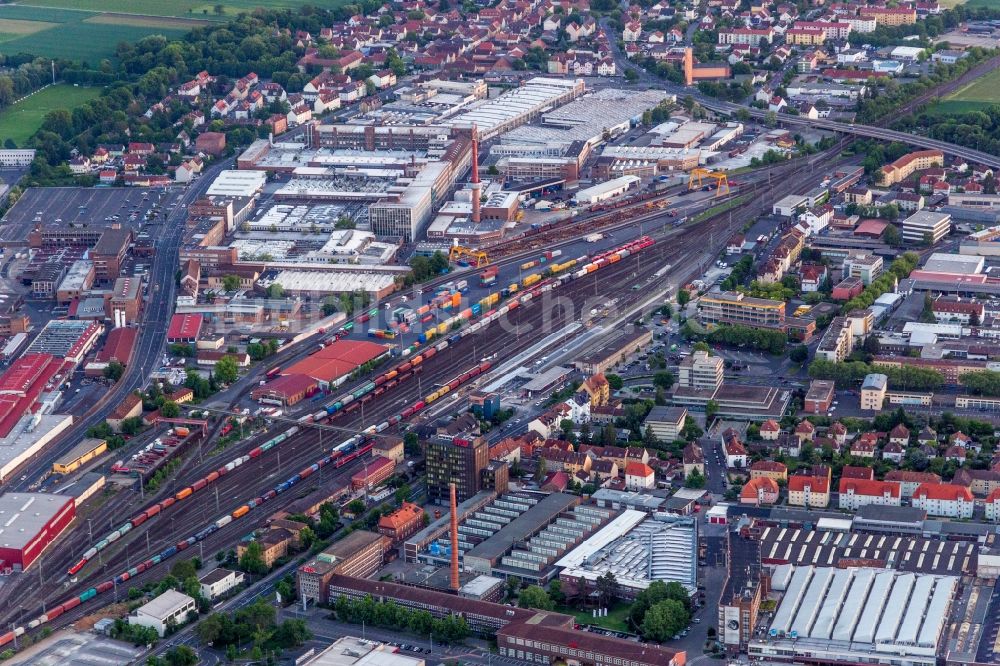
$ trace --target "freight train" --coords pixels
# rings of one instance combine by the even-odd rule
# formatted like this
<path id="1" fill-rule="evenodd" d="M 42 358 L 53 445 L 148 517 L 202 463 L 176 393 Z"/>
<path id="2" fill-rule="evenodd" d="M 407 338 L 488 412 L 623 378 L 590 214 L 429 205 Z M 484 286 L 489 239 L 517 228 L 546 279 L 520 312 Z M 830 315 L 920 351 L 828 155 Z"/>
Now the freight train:
<path id="1" fill-rule="evenodd" d="M 492 366 L 491 361 L 484 361 L 444 384 L 442 388 L 410 405 L 400 413 L 375 426 L 371 426 L 334 447 L 328 455 L 279 484 L 185 539 L 112 578 L 107 580 L 56 606 L 22 626 L 0 635 L 0 648 L 11 643 L 26 632 L 49 622 L 100 594 L 108 591 L 201 541 L 220 529 L 245 516 L 253 509 L 287 491 L 298 483 L 328 465 L 338 468 L 371 451 L 374 445 L 373 436 L 421 410 L 448 392 L 488 371 Z M 234 461 L 178 493 L 188 497 L 198 489 L 204 488 L 209 478 L 226 468 L 226 474 L 236 467 L 279 443 L 273 441 L 282 436 L 286 439 L 299 430 L 297 425 L 252 451 L 247 455 Z M 117 535 L 111 540 L 102 539 L 102 549 L 129 531 L 178 501 L 176 497 L 168 498 L 139 514 L 113 533 Z M 84 554 L 84 558 L 69 570 L 71 575 L 79 571 L 98 551 L 101 541 Z"/>
<path id="2" fill-rule="evenodd" d="M 350 410 L 351 403 L 363 400 L 384 385 L 412 375 L 422 363 L 466 336 L 477 332 L 494 321 L 556 287 L 585 276 L 652 246 L 655 242 L 648 236 L 643 236 L 620 247 L 594 255 L 589 262 L 583 257 L 550 268 L 551 272 L 563 274 L 544 280 L 532 280 L 531 289 L 517 292 L 501 308 L 486 309 L 499 302 L 500 294 L 494 293 L 482 299 L 472 307 L 431 329 L 432 334 L 406 348 L 403 356 L 409 356 L 428 340 L 453 328 L 456 322 L 461 324 L 476 315 L 483 316 L 480 320 L 417 354 L 407 361 L 349 393 L 315 413 L 302 417 L 300 421 L 319 421 Z M 28 623 L 27 629 L 32 629 L 53 619 L 84 602 L 196 543 L 263 503 L 286 491 L 293 485 L 328 464 L 340 467 L 371 450 L 374 444 L 372 437 L 418 412 L 464 383 L 489 370 L 491 363 L 486 361 L 450 381 L 397 414 L 338 445 L 328 456 L 192 536 L 111 580 L 105 581 L 56 607 Z M 134 517 L 86 551 L 80 560 L 69 569 L 68 574 L 75 575 L 99 552 L 131 530 L 177 502 L 182 501 L 234 469 L 284 441 L 298 431 L 297 425 L 247 453 Z M 0 648 L 25 632 L 25 627 L 19 627 L 0 636 Z M 335 340 L 348 334 L 354 325 L 350 324 L 329 337 Z"/>

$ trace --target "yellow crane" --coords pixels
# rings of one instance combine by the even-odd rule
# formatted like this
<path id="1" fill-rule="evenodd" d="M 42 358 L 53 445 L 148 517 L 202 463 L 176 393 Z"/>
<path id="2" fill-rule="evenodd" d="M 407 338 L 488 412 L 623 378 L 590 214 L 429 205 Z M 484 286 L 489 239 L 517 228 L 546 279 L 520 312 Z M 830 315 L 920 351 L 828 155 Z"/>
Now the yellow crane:
<path id="1" fill-rule="evenodd" d="M 688 186 L 689 190 L 693 190 L 702 187 L 703 178 L 715 179 L 716 183 L 716 190 L 715 197 L 730 193 L 730 190 L 727 176 L 725 172 L 719 172 L 701 168 L 695 168 L 690 172 Z"/>
<path id="2" fill-rule="evenodd" d="M 483 267 L 489 263 L 488 257 L 485 252 L 478 250 L 474 250 L 460 246 L 454 244 L 449 251 L 449 262 L 455 262 L 463 258 L 469 259 L 472 264 L 477 268 Z"/>

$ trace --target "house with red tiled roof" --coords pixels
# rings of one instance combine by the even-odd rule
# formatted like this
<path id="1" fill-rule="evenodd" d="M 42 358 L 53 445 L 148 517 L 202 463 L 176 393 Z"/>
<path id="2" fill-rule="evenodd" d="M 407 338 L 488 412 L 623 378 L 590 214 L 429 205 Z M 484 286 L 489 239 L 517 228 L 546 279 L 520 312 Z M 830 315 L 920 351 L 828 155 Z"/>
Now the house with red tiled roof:
<path id="1" fill-rule="evenodd" d="M 1000 487 L 991 493 L 986 499 L 984 504 L 986 520 L 987 519 L 995 522 L 1000 521 Z"/>
<path id="2" fill-rule="evenodd" d="M 811 441 L 814 437 L 816 429 L 814 425 L 809 420 L 802 420 L 796 427 L 794 431 L 800 442 Z"/>
<path id="3" fill-rule="evenodd" d="M 889 433 L 889 439 L 890 443 L 895 443 L 904 447 L 909 444 L 910 430 L 904 425 L 901 423 L 895 426 Z"/>
<path id="4" fill-rule="evenodd" d="M 788 502 L 789 506 L 800 506 L 808 508 L 828 508 L 830 496 L 829 494 L 830 484 L 826 477 L 820 477 L 801 475 L 793 475 L 787 479 Z"/>
<path id="5" fill-rule="evenodd" d="M 774 504 L 778 499 L 780 493 L 780 489 L 776 481 L 768 477 L 760 477 L 751 480 L 746 483 L 741 490 L 740 497 L 740 503 L 753 505 L 757 506 Z"/>
<path id="6" fill-rule="evenodd" d="M 838 447 L 843 447 L 846 442 L 847 432 L 846 426 L 842 423 L 840 421 L 832 423 L 828 430 L 828 436 L 835 441 Z"/>
<path id="7" fill-rule="evenodd" d="M 749 468 L 751 479 L 762 477 L 772 478 L 776 481 L 784 481 L 788 479 L 787 466 L 783 463 L 776 461 L 760 460 L 751 464 Z"/>
<path id="8" fill-rule="evenodd" d="M 969 488 L 955 484 L 941 483 L 926 483 L 918 487 L 911 499 L 911 505 L 916 508 L 923 509 L 928 515 L 966 519 L 973 517 L 974 503 L 974 498 Z"/>
<path id="9" fill-rule="evenodd" d="M 905 452 L 904 448 L 897 441 L 890 441 L 882 448 L 882 459 L 894 462 L 898 464 L 902 462 Z"/>
<path id="10" fill-rule="evenodd" d="M 780 425 L 774 419 L 769 419 L 762 423 L 759 429 L 760 435 L 763 440 L 770 441 L 776 441 L 781 431 Z"/>
<path id="11" fill-rule="evenodd" d="M 900 485 L 901 496 L 905 499 L 910 498 L 919 486 L 925 483 L 940 483 L 942 480 L 939 475 L 931 472 L 922 472 L 907 470 L 890 470 L 885 477 L 886 481 L 894 482 Z"/>
<path id="12" fill-rule="evenodd" d="M 653 469 L 646 464 L 639 462 L 627 462 L 625 469 L 625 484 L 627 489 L 633 491 L 651 490 L 655 488 L 655 473 Z"/>
<path id="13" fill-rule="evenodd" d="M 901 502 L 900 488 L 898 483 L 868 479 L 841 478 L 839 486 L 839 508 L 853 511 L 867 505 L 900 506 Z"/>

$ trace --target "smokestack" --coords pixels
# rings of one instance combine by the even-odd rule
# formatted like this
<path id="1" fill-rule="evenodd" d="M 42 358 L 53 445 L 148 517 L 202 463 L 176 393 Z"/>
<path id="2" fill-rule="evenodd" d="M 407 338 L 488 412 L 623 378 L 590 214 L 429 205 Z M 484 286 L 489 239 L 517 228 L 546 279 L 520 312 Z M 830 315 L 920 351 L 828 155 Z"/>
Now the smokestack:
<path id="1" fill-rule="evenodd" d="M 454 483 L 450 483 L 450 499 L 451 521 L 450 525 L 451 535 L 451 588 L 456 592 L 460 589 L 458 550 L 458 538 L 457 534 L 458 524 L 456 487 Z"/>
<path id="2" fill-rule="evenodd" d="M 472 133 L 472 210 L 472 219 L 474 223 L 480 223 L 480 197 L 481 189 L 478 166 L 478 134 L 477 127 L 473 124 Z"/>

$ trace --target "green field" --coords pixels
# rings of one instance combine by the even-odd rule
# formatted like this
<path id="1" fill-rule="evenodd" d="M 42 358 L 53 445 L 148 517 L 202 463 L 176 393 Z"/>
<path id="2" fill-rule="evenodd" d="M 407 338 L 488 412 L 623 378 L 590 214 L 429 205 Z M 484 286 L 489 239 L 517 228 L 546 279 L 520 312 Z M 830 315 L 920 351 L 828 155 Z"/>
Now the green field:
<path id="1" fill-rule="evenodd" d="M 9 54 L 24 52 L 42 56 L 84 60 L 95 66 L 102 58 L 113 58 L 118 42 L 133 42 L 152 34 L 161 34 L 170 38 L 180 37 L 193 27 L 204 22 L 151 16 L 141 17 L 99 13 L 60 8 L 0 5 L 0 53 Z"/>
<path id="2" fill-rule="evenodd" d="M 0 142 L 10 137 L 20 146 L 39 129 L 47 112 L 57 109 L 71 109 L 100 95 L 101 88 L 91 87 L 77 87 L 66 84 L 56 84 L 36 93 L 0 112 Z"/>
<path id="3" fill-rule="evenodd" d="M 963 113 L 977 110 L 990 105 L 1000 104 L 1000 70 L 995 70 L 973 80 L 957 90 L 933 107 L 934 111 L 938 113 Z"/>
<path id="4" fill-rule="evenodd" d="M 105 0 L 29 0 L 30 6 L 98 12 L 114 12 L 155 16 L 194 17 L 205 19 L 220 19 L 259 7 L 268 8 L 278 8 L 295 7 L 306 4 L 322 8 L 334 8 L 344 4 L 348 4 L 349 0 L 222 0 L 215 2 L 200 0 Z M 222 5 L 225 15 L 219 16 L 215 10 L 216 5 Z"/>

